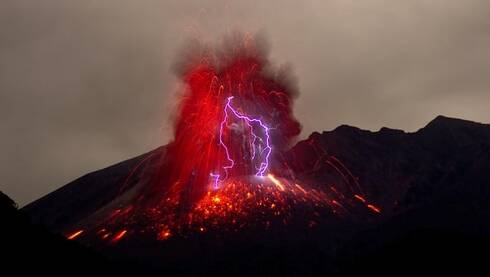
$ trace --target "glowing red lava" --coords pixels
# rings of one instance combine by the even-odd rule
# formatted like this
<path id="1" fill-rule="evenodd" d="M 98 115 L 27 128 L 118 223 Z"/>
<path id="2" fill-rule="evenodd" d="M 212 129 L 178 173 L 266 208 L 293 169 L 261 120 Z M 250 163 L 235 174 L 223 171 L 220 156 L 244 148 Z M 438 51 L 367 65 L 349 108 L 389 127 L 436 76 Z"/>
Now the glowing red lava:
<path id="1" fill-rule="evenodd" d="M 337 188 L 335 184 L 320 189 L 302 184 L 295 177 L 282 155 L 292 140 L 301 130 L 292 113 L 293 98 L 296 94 L 287 71 L 283 68 L 274 69 L 268 61 L 259 42 L 247 36 L 239 36 L 225 39 L 224 45 L 215 51 L 196 51 L 198 57 L 191 57 L 180 69 L 180 76 L 185 85 L 175 122 L 175 137 L 150 170 L 144 170 L 145 177 L 138 180 L 142 188 L 133 193 L 131 200 L 116 209 L 107 209 L 105 217 L 89 227 L 98 233 L 97 238 L 115 243 L 127 236 L 149 234 L 162 242 L 177 236 L 185 237 L 193 233 L 235 231 L 251 228 L 267 229 L 273 225 L 299 224 L 310 227 L 314 226 L 326 216 L 346 214 L 354 202 L 360 202 L 373 212 L 379 213 L 380 209 L 370 203 L 363 197 L 356 179 L 336 157 L 322 155 L 318 160 L 335 169 L 342 178 L 348 189 Z M 78 231 L 67 237 L 72 240 L 84 231 Z"/>
<path id="2" fill-rule="evenodd" d="M 84 232 L 83 230 L 79 230 L 71 234 L 67 235 L 67 239 L 70 240 L 76 239 L 78 237 Z"/>

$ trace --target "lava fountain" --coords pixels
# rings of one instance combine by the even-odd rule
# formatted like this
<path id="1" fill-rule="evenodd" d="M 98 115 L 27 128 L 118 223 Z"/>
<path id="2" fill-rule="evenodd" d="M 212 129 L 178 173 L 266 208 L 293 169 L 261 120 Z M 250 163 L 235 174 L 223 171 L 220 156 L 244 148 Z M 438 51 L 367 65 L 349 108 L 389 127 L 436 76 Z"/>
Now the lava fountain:
<path id="1" fill-rule="evenodd" d="M 185 85 L 174 126 L 175 136 L 174 141 L 169 145 L 166 155 L 167 162 L 162 163 L 166 170 L 157 170 L 152 182 L 158 193 L 179 195 L 192 204 L 199 200 L 210 187 L 217 189 L 230 177 L 254 175 L 264 178 L 271 170 L 272 162 L 300 131 L 300 125 L 292 115 L 293 96 L 297 95 L 290 82 L 291 78 L 285 67 L 274 70 L 265 55 L 265 49 L 259 40 L 240 35 L 225 38 L 223 44 L 211 51 L 204 51 L 202 47 L 192 55 L 187 55 L 179 70 L 180 76 Z"/>
<path id="2" fill-rule="evenodd" d="M 297 94 L 289 67 L 274 67 L 267 58 L 267 50 L 262 40 L 241 34 L 236 34 L 224 38 L 221 46 L 209 47 L 194 44 L 190 51 L 184 52 L 183 59 L 175 68 L 184 85 L 174 123 L 174 140 L 160 153 L 148 156 L 152 161 L 141 165 L 144 169 L 133 170 L 141 175 L 137 181 L 129 175 L 122 188 L 128 187 L 128 182 L 140 183 L 123 201 L 115 202 L 104 210 L 99 219 L 79 228 L 68 236 L 73 239 L 88 233 L 81 230 L 90 229 L 100 239 L 113 243 L 135 234 L 150 234 L 161 241 L 177 236 L 184 237 L 194 232 L 225 231 L 235 231 L 250 227 L 270 228 L 274 224 L 286 225 L 293 224 L 310 227 L 332 215 L 345 214 L 353 202 L 375 207 L 365 199 L 352 180 L 346 179 L 352 175 L 341 162 L 325 155 L 318 157 L 319 161 L 334 165 L 348 190 L 332 185 L 323 190 L 302 184 L 294 176 L 283 157 L 283 153 L 302 129 L 292 113 L 293 100 Z"/>

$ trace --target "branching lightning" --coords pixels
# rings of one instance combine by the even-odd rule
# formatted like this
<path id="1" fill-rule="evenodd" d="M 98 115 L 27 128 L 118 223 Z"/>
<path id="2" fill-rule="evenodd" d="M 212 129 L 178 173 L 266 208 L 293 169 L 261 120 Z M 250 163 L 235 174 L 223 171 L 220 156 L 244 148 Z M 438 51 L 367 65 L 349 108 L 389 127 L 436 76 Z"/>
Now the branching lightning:
<path id="1" fill-rule="evenodd" d="M 286 71 L 272 69 L 259 44 L 245 35 L 241 41 L 235 41 L 232 47 L 225 43 L 218 52 L 198 51 L 201 56 L 196 64 L 183 63 L 179 77 L 186 84 L 174 124 L 175 139 L 161 151 L 150 155 L 135 166 L 125 180 L 120 193 L 128 192 L 131 185 L 142 187 L 126 206 L 105 212 L 103 219 L 92 227 L 78 228 L 66 235 L 67 239 L 90 240 L 93 236 L 110 244 L 120 242 L 138 234 L 150 234 L 163 241 L 186 237 L 191 233 L 233 232 L 258 227 L 268 230 L 272 226 L 285 226 L 291 224 L 312 228 L 334 216 L 344 216 L 380 214 L 382 209 L 372 203 L 362 190 L 357 177 L 338 159 L 325 151 L 312 139 L 307 141 L 306 147 L 285 151 L 289 144 L 300 132 L 300 123 L 294 118 L 292 106 L 296 92 Z M 296 172 L 309 176 L 317 172 L 327 176 L 328 184 L 316 184 L 307 178 L 296 178 Z"/>
<path id="2" fill-rule="evenodd" d="M 234 97 L 230 95 L 227 100 L 224 110 L 224 116 L 220 125 L 219 136 L 219 144 L 223 147 L 227 160 L 229 163 L 222 167 L 225 173 L 225 177 L 222 180 L 220 174 L 212 173 L 209 175 L 214 178 L 214 187 L 218 188 L 218 182 L 227 178 L 229 169 L 233 168 L 235 162 L 232 158 L 229 150 L 223 139 L 224 128 L 227 124 L 230 111 L 237 119 L 241 119 L 249 127 L 252 138 L 250 143 L 251 149 L 251 161 L 255 160 L 256 156 L 263 157 L 263 159 L 257 169 L 256 176 L 260 177 L 264 177 L 269 167 L 269 160 L 272 150 L 270 142 L 270 128 L 263 123 L 260 119 L 250 117 L 240 113 L 232 106 L 232 101 Z M 259 155 L 256 155 L 256 146 L 255 144 L 258 137 L 260 141 L 264 141 L 255 134 L 253 124 L 260 126 L 262 129 L 265 136 L 265 147 L 260 151 Z"/>

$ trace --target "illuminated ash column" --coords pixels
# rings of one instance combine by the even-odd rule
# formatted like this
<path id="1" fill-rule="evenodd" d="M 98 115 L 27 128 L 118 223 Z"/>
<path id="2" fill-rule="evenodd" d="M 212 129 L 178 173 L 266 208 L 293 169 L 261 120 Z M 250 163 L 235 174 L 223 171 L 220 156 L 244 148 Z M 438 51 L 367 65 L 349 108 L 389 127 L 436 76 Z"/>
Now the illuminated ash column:
<path id="1" fill-rule="evenodd" d="M 219 186 L 219 182 L 224 180 L 228 177 L 229 171 L 235 166 L 236 162 L 231 153 L 232 152 L 230 148 L 236 148 L 236 145 L 229 145 L 225 141 L 225 130 L 232 131 L 228 126 L 230 118 L 238 119 L 241 123 L 246 125 L 248 129 L 248 134 L 246 130 L 242 130 L 242 139 L 249 142 L 250 154 L 246 156 L 250 158 L 248 162 L 255 166 L 256 171 L 255 175 L 261 177 L 266 175 L 269 165 L 269 159 L 272 152 L 272 149 L 270 141 L 270 129 L 262 120 L 245 115 L 237 111 L 232 105 L 233 95 L 227 98 L 224 108 L 224 114 L 223 119 L 220 125 L 219 134 L 219 142 L 223 149 L 228 163 L 221 168 L 222 173 L 210 173 L 210 175 L 214 180 L 214 185 L 215 189 Z M 254 129 L 259 129 L 260 133 L 258 135 Z M 233 151 L 239 153 L 241 151 Z"/>

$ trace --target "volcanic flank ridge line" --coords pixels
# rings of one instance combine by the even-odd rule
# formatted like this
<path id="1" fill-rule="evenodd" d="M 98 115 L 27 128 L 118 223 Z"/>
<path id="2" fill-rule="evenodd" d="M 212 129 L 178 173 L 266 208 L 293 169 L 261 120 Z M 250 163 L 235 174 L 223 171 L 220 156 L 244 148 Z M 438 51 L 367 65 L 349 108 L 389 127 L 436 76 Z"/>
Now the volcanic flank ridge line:
<path id="1" fill-rule="evenodd" d="M 368 131 L 346 125 L 342 125 L 331 131 L 320 133 L 314 132 L 306 140 L 300 141 L 287 152 L 289 160 L 299 152 L 309 152 L 307 144 L 316 143 L 330 153 L 340 158 L 357 174 L 360 181 L 373 195 L 387 211 L 399 209 L 402 202 L 406 205 L 411 201 L 410 194 L 410 181 L 405 179 L 404 184 L 391 184 L 386 178 L 396 178 L 396 171 L 387 169 L 411 163 L 412 156 L 423 156 L 427 157 L 423 162 L 430 160 L 428 147 L 434 146 L 434 153 L 439 154 L 444 153 L 444 148 L 451 148 L 456 146 L 456 150 L 462 145 L 470 143 L 469 133 L 476 133 L 485 138 L 490 138 L 490 133 L 488 125 L 464 120 L 439 116 L 423 128 L 413 133 L 407 133 L 403 131 L 386 128 L 382 128 L 377 132 Z M 69 226 L 95 212 L 106 205 L 119 195 L 123 179 L 127 177 L 131 170 L 148 156 L 165 151 L 165 145 L 152 151 L 83 176 L 37 200 L 24 207 L 23 210 L 29 213 L 36 222 L 44 224 L 56 231 L 63 231 Z M 367 176 L 370 170 L 366 168 L 366 159 L 371 160 L 369 167 L 374 169 L 378 172 L 387 172 L 382 181 L 378 173 L 374 176 Z M 300 164 L 308 164 L 308 157 L 292 162 L 299 174 L 302 174 Z M 407 156 L 401 161 L 393 161 L 403 154 Z M 457 151 L 449 151 L 448 156 L 452 152 L 455 156 Z M 382 148 L 386 151 L 377 151 Z M 146 162 L 152 162 L 151 158 Z"/>

